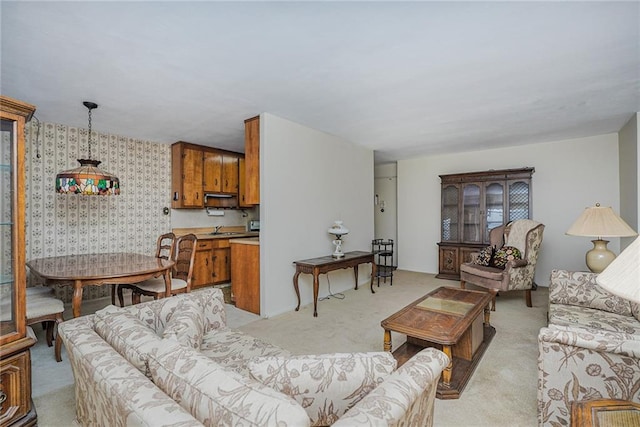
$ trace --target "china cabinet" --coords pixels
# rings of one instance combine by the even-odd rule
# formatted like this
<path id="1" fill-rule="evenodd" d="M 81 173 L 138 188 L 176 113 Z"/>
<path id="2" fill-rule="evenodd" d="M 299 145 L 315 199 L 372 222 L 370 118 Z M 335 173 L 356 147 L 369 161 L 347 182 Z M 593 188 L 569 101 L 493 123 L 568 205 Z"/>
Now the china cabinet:
<path id="1" fill-rule="evenodd" d="M 471 260 L 471 254 L 489 245 L 489 230 L 514 220 L 531 218 L 532 196 L 531 181 L 535 168 L 521 168 L 478 172 L 441 175 L 441 240 L 439 244 L 439 271 L 438 278 L 459 279 L 459 265 Z"/>
<path id="2" fill-rule="evenodd" d="M 0 426 L 27 426 L 36 425 L 37 415 L 31 399 L 31 369 L 30 348 L 36 341 L 27 334 L 26 317 L 25 217 L 25 140 L 24 130 L 25 122 L 29 120 L 35 110 L 34 106 L 0 95 L 1 142 L 0 146 L 0 299 L 2 306 L 0 310 Z"/>

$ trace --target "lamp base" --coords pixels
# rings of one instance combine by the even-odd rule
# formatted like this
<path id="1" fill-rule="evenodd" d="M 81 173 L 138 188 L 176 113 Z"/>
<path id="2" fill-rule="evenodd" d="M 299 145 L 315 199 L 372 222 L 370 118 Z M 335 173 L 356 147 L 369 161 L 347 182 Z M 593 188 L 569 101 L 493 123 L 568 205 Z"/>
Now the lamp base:
<path id="1" fill-rule="evenodd" d="M 331 242 L 335 245 L 335 250 L 332 255 L 332 257 L 336 258 L 340 258 L 344 257 L 344 252 L 343 254 L 341 246 L 343 241 L 339 238 L 336 239 Z"/>
<path id="2" fill-rule="evenodd" d="M 591 272 L 596 273 L 600 273 L 616 258 L 615 254 L 606 247 L 609 242 L 610 241 L 598 239 L 599 240 L 592 240 L 594 247 L 586 253 L 586 263 Z"/>

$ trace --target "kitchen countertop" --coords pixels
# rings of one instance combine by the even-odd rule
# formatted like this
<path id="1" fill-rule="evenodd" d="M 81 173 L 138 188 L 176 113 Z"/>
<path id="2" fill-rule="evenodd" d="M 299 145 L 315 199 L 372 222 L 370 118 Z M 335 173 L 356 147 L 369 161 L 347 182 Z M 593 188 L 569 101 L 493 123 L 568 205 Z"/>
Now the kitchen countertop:
<path id="1" fill-rule="evenodd" d="M 227 226 L 219 230 L 220 234 L 212 234 L 213 230 L 213 227 L 199 228 L 176 228 L 172 230 L 177 237 L 191 233 L 195 234 L 198 240 L 219 239 L 255 238 L 259 237 L 259 232 L 247 232 L 244 226 Z"/>
<path id="2" fill-rule="evenodd" d="M 260 244 L 259 237 L 236 238 L 235 238 L 235 237 L 230 240 L 230 244 L 241 244 L 254 245 L 259 246 Z"/>

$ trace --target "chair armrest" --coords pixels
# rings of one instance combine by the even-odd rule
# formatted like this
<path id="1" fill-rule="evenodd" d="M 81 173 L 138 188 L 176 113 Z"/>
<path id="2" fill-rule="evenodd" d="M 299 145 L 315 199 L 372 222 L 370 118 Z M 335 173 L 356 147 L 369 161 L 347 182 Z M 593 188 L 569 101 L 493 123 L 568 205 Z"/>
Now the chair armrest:
<path id="1" fill-rule="evenodd" d="M 520 268 L 528 265 L 528 261 L 524 259 L 515 259 L 517 260 L 512 260 L 507 262 L 505 266 L 505 271 L 512 268 Z"/>
<path id="2" fill-rule="evenodd" d="M 549 304 L 562 304 L 586 307 L 596 309 L 627 316 L 631 316 L 632 314 L 630 302 L 610 293 L 596 283 L 597 274 L 585 272 L 577 272 L 562 270 L 553 270 L 550 277 L 549 292 Z"/>
<path id="3" fill-rule="evenodd" d="M 541 329 L 539 335 L 539 341 L 572 346 L 599 352 L 613 353 L 640 359 L 640 336 L 621 332 L 607 331 L 602 330 L 585 326 L 562 326 L 553 324 Z"/>
<path id="4" fill-rule="evenodd" d="M 338 427 L 356 426 L 395 425 L 417 425 L 428 427 L 433 425 L 433 410 L 437 385 L 442 371 L 449 362 L 448 357 L 439 350 L 432 348 L 426 348 L 415 355 L 388 377 L 378 386 L 343 415 L 333 426 Z"/>

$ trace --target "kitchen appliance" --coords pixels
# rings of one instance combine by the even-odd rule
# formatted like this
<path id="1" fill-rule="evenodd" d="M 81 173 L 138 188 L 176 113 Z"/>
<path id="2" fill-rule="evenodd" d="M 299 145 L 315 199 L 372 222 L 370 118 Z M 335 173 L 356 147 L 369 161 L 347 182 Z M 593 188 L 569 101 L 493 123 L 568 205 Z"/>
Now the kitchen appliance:
<path id="1" fill-rule="evenodd" d="M 250 220 L 247 227 L 249 232 L 259 232 L 260 230 L 260 220 Z"/>

